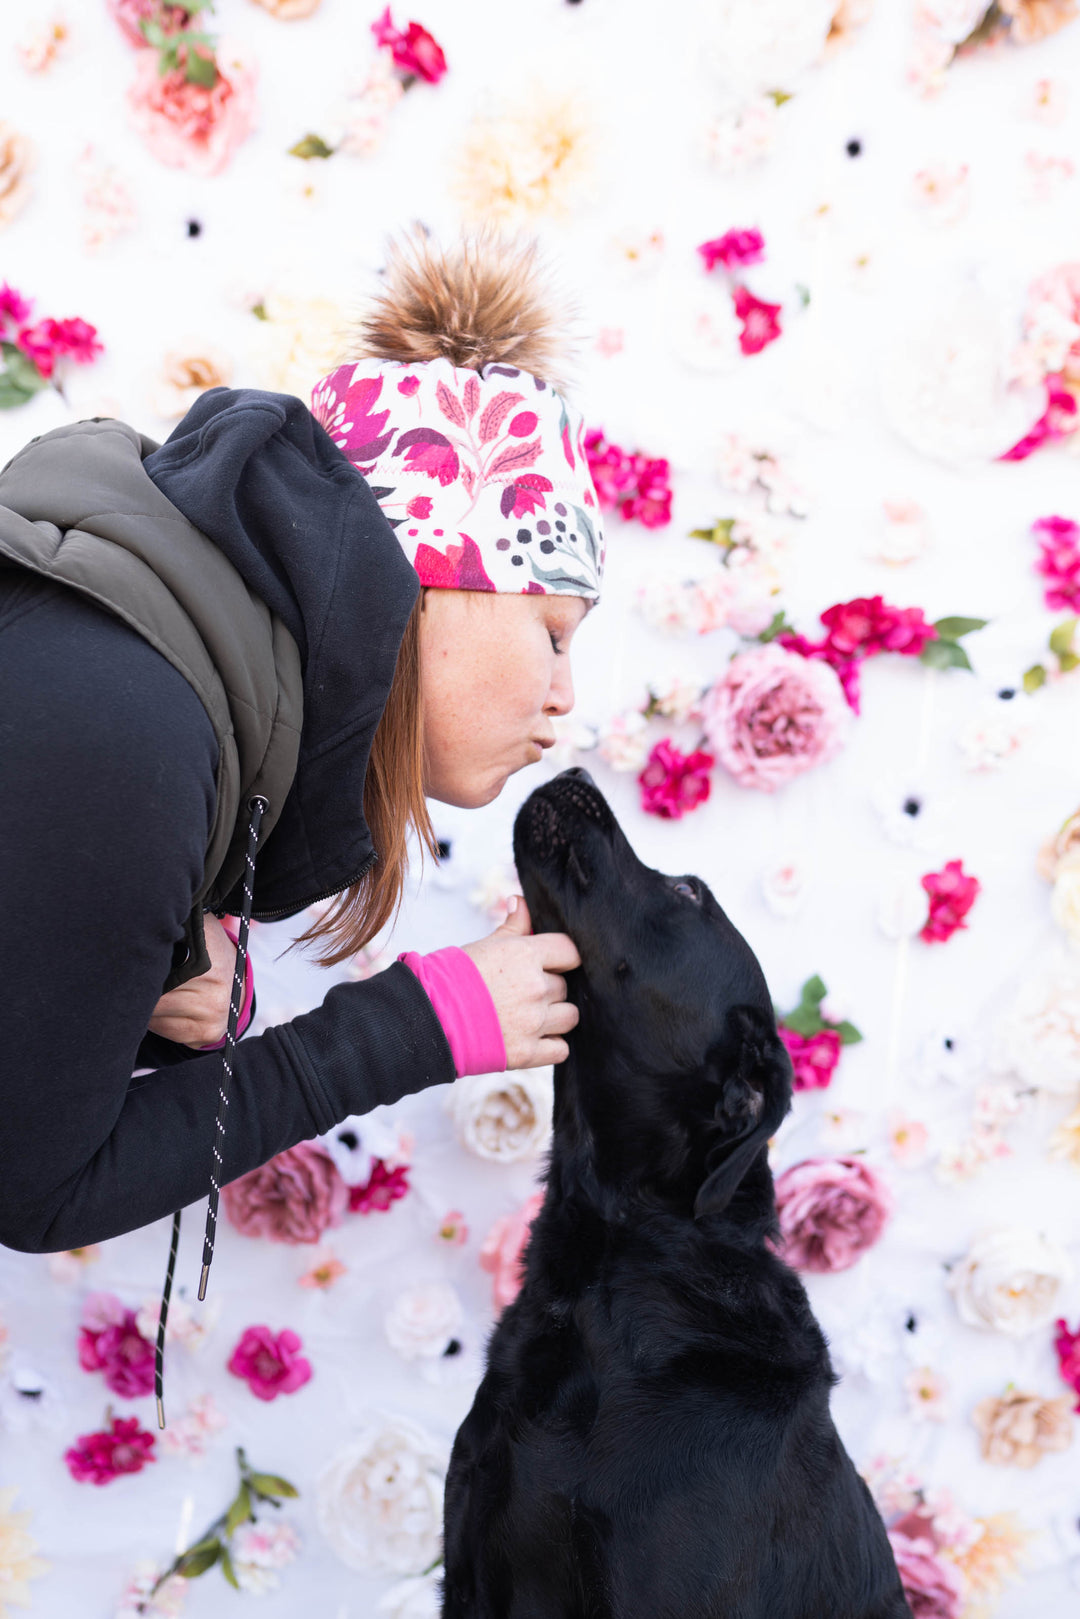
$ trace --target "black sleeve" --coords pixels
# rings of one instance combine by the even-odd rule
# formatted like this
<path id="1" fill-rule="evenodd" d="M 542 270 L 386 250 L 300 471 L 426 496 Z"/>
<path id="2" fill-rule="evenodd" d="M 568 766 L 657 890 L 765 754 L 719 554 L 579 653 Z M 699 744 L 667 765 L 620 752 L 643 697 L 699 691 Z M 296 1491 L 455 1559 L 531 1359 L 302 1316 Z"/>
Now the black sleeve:
<path id="1" fill-rule="evenodd" d="M 198 883 L 214 803 L 217 744 L 209 720 L 187 681 L 138 634 L 64 587 L 13 594 L 0 574 L 0 983 L 4 1011 L 0 1073 L 0 1243 L 28 1252 L 78 1247 L 139 1227 L 204 1196 L 208 1189 L 222 1052 L 190 1053 L 168 1068 L 131 1078 Z M 380 976 L 332 988 L 320 1008 L 237 1045 L 222 1180 L 232 1179 L 347 1116 L 454 1077 L 453 1060 L 440 1024 L 419 981 L 397 962 Z"/>

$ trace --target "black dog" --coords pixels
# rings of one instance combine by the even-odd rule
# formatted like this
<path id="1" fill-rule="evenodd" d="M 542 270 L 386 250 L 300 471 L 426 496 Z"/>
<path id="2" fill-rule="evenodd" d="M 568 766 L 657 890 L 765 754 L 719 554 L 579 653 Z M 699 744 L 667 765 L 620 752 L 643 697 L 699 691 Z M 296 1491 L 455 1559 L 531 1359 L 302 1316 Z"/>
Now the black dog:
<path id="1" fill-rule="evenodd" d="M 641 865 L 586 772 L 568 771 L 530 796 L 516 819 L 514 855 L 535 929 L 568 931 L 583 959 L 568 983 L 581 1015 L 568 1062 L 556 1071 L 554 1136 L 545 1199 L 527 1247 L 524 1286 L 491 1335 L 486 1375 L 455 1441 L 446 1485 L 443 1619 L 911 1619 L 883 1525 L 831 1422 L 828 1350 L 798 1277 L 765 1245 L 776 1219 L 766 1145 L 790 1106 L 791 1072 L 761 970 L 751 950 L 698 879 L 672 879 Z"/>

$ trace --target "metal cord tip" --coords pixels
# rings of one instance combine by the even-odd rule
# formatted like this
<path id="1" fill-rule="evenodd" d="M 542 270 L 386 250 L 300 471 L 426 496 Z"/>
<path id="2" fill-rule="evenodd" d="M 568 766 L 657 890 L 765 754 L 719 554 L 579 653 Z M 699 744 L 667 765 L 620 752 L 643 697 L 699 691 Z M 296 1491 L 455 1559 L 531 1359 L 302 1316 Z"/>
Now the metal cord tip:
<path id="1" fill-rule="evenodd" d="M 202 1267 L 197 1297 L 200 1302 L 205 1299 L 210 1266 L 204 1262 Z"/>
<path id="2" fill-rule="evenodd" d="M 164 1430 L 166 1426 L 163 1398 L 159 1395 L 156 1399 L 158 1428 Z"/>

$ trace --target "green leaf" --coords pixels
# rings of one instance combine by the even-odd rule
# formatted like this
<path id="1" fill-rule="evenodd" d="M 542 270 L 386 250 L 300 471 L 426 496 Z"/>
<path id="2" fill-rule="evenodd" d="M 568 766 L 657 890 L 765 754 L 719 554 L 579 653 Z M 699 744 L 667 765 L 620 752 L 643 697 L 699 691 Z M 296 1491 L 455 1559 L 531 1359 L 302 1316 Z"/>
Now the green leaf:
<path id="1" fill-rule="evenodd" d="M 1059 667 L 1062 672 L 1069 672 L 1080 663 L 1080 656 L 1070 651 L 1059 654 Z"/>
<path id="2" fill-rule="evenodd" d="M 793 93 L 778 89 L 775 89 L 767 93 L 770 98 L 778 108 L 793 98 Z"/>
<path id="3" fill-rule="evenodd" d="M 260 300 L 259 302 L 252 306 L 251 312 L 254 317 L 261 321 L 267 321 L 269 317 L 264 303 Z"/>
<path id="4" fill-rule="evenodd" d="M 982 619 L 953 616 L 943 618 L 935 622 L 934 626 L 942 639 L 949 641 L 955 641 L 966 635 L 986 626 L 988 621 Z"/>
<path id="5" fill-rule="evenodd" d="M 1023 676 L 1023 690 L 1029 694 L 1033 693 L 1045 684 L 1047 678 L 1045 668 L 1041 665 L 1037 664 L 1028 669 Z"/>
<path id="6" fill-rule="evenodd" d="M 1080 619 L 1075 616 L 1065 620 L 1054 628 L 1049 639 L 1050 650 L 1060 657 L 1064 654 L 1071 652 L 1076 628 Z"/>
<path id="7" fill-rule="evenodd" d="M 330 146 L 317 134 L 309 133 L 288 150 L 288 154 L 304 160 L 330 158 L 335 150 Z"/>
<path id="8" fill-rule="evenodd" d="M 218 78 L 218 70 L 214 59 L 190 49 L 186 54 L 185 72 L 188 82 L 207 88 L 213 88 Z"/>
<path id="9" fill-rule="evenodd" d="M 227 1513 L 224 1528 L 226 1537 L 231 1537 L 242 1523 L 251 1519 L 252 1515 L 251 1493 L 247 1483 L 243 1481 L 237 1496 L 230 1506 Z"/>
<path id="10" fill-rule="evenodd" d="M 278 1496 L 292 1498 L 298 1497 L 299 1492 L 292 1484 L 278 1476 L 260 1473 L 250 1473 L 246 1482 L 257 1495 L 272 1497 Z"/>
<path id="11" fill-rule="evenodd" d="M 835 1025 L 831 1025 L 839 1035 L 843 1046 L 861 1042 L 863 1038 L 862 1033 L 847 1020 Z"/>
<path id="12" fill-rule="evenodd" d="M 926 643 L 919 655 L 920 661 L 932 668 L 943 669 L 953 667 L 971 669 L 971 664 L 966 652 L 958 643 L 948 640 L 937 640 Z"/>
<path id="13" fill-rule="evenodd" d="M 222 1573 L 229 1584 L 235 1589 L 239 1590 L 240 1586 L 228 1548 L 223 1546 L 221 1552 L 221 1561 Z"/>
<path id="14" fill-rule="evenodd" d="M 826 1026 L 818 1011 L 813 1007 L 802 1006 L 783 1016 L 782 1021 L 785 1027 L 806 1038 L 821 1032 Z"/>
<path id="15" fill-rule="evenodd" d="M 220 1558 L 223 1548 L 220 1541 L 215 1537 L 198 1543 L 183 1554 L 177 1562 L 175 1572 L 185 1579 L 193 1579 L 208 1571 Z"/>
<path id="16" fill-rule="evenodd" d="M 758 635 L 758 640 L 763 643 L 767 643 L 773 640 L 782 633 L 793 630 L 793 626 L 787 622 L 785 613 L 782 609 L 775 616 L 767 628 Z"/>
<path id="17" fill-rule="evenodd" d="M 735 523 L 735 518 L 719 519 L 712 528 L 691 530 L 689 537 L 696 538 L 730 549 L 732 545 L 732 533 Z"/>
<path id="18" fill-rule="evenodd" d="M 800 1006 L 805 1007 L 809 1006 L 818 1007 L 827 995 L 827 988 L 820 975 L 815 975 L 804 982 L 800 994 Z"/>
<path id="19" fill-rule="evenodd" d="M 807 308 L 811 301 L 811 291 L 804 283 L 795 283 L 795 290 L 802 308 Z"/>

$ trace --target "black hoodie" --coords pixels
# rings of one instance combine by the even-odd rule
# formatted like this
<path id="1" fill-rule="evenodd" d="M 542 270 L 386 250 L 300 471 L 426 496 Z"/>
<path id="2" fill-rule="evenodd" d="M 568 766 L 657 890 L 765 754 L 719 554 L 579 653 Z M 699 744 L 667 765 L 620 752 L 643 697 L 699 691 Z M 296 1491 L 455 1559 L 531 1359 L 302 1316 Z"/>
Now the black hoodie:
<path id="1" fill-rule="evenodd" d="M 66 586 L 11 568 L 0 579 L 0 988 L 5 1010 L 2 1064 L 4 1119 L 0 1140 L 0 1242 L 31 1252 L 81 1246 L 142 1225 L 206 1195 L 221 1058 L 145 1034 L 199 880 L 214 806 L 217 743 L 207 715 L 185 678 L 132 628 Z M 369 488 L 297 399 L 247 390 L 215 390 L 201 398 L 168 441 L 142 464 L 163 495 L 214 542 L 295 637 L 304 667 L 304 718 L 297 774 L 278 821 L 255 862 L 255 917 L 288 916 L 355 879 L 373 853 L 361 806 L 366 763 L 418 582 Z M 240 1043 L 235 1054 L 223 1183 L 350 1115 L 455 1076 L 442 1027 L 413 973 L 397 964 L 368 982 L 336 986 L 318 1009 Z M 132 1069 L 153 1062 L 160 1070 L 132 1081 Z"/>

